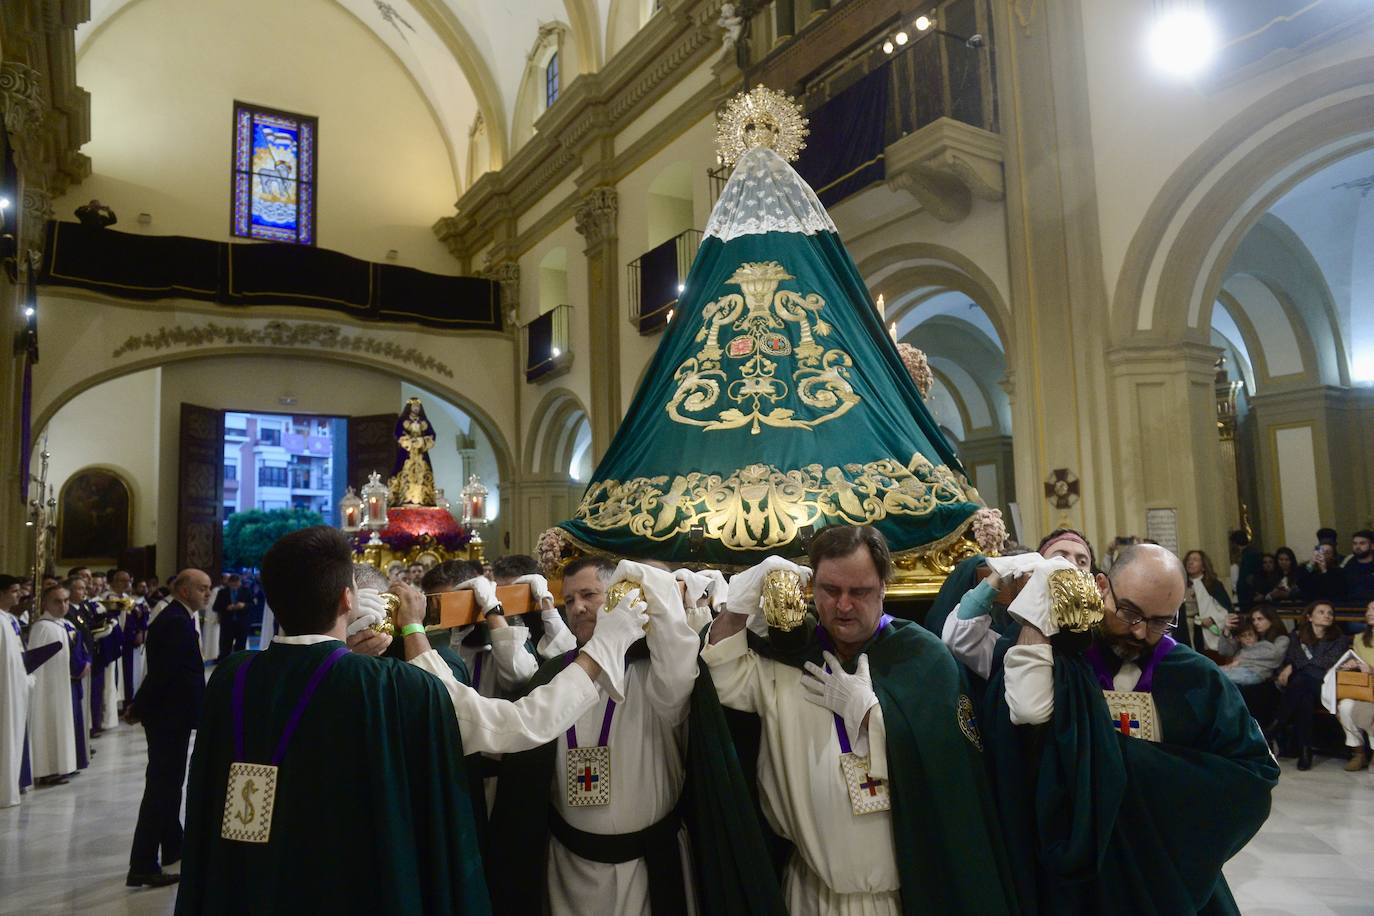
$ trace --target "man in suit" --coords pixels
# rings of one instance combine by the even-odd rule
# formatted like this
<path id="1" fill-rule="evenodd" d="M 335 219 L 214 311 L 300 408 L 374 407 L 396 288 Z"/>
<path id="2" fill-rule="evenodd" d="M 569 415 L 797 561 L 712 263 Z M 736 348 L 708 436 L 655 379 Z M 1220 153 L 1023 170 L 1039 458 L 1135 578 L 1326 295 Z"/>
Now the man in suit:
<path id="1" fill-rule="evenodd" d="M 180 876 L 162 873 L 157 852 L 162 851 L 161 866 L 180 861 L 182 838 L 180 815 L 182 788 L 185 778 L 190 734 L 199 720 L 204 692 L 204 672 L 193 616 L 209 602 L 211 581 L 203 571 L 188 568 L 179 574 L 173 584 L 173 599 L 149 626 L 146 640 L 147 674 L 133 701 L 129 719 L 143 723 L 147 739 L 149 759 L 144 791 L 132 845 L 130 867 L 126 881 L 127 886 L 164 886 L 176 882 Z"/>
<path id="2" fill-rule="evenodd" d="M 217 662 L 222 662 L 230 653 L 246 650 L 249 627 L 251 592 L 242 585 L 241 576 L 231 574 L 214 599 L 213 608 L 219 620 L 219 654 Z"/>

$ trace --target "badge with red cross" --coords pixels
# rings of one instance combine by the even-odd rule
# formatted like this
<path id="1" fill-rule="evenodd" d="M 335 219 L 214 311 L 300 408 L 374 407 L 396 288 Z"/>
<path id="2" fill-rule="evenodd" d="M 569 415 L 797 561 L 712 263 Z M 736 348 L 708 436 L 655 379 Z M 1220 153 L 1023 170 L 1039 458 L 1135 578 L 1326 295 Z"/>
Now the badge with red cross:
<path id="1" fill-rule="evenodd" d="M 609 745 L 596 747 L 572 748 L 567 749 L 567 802 L 570 807 L 609 805 L 611 797 L 610 774 L 611 770 Z"/>

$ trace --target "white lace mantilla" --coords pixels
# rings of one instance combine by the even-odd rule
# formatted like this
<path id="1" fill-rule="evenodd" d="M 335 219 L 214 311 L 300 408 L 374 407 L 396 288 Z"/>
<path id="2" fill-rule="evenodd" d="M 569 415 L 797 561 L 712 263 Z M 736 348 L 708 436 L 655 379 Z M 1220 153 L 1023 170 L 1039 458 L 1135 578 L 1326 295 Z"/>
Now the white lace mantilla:
<path id="1" fill-rule="evenodd" d="M 783 158 L 767 147 L 755 147 L 741 158 L 713 210 L 706 226 L 705 235 L 726 242 L 740 236 L 773 232 L 799 233 L 809 235 L 822 231 L 836 232 L 836 228 L 825 209 L 809 186 Z"/>

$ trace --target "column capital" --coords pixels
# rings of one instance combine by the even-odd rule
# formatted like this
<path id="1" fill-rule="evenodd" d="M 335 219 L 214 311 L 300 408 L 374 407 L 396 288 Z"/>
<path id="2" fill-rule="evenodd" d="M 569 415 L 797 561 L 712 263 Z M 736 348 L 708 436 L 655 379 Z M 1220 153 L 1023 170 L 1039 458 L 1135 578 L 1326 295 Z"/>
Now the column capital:
<path id="1" fill-rule="evenodd" d="M 590 189 L 579 202 L 574 213 L 576 231 L 586 239 L 588 252 L 617 237 L 618 195 L 615 187 L 599 186 Z"/>
<path id="2" fill-rule="evenodd" d="M 0 64 L 0 111 L 6 130 L 18 146 L 20 139 L 34 136 L 42 126 L 45 113 L 45 104 L 41 84 L 41 75 L 35 69 L 13 60 L 6 60 Z"/>
<path id="3" fill-rule="evenodd" d="M 494 261 L 489 257 L 482 271 L 482 277 L 495 282 L 500 286 L 503 317 L 507 331 L 515 330 L 518 322 L 520 268 L 518 262 L 514 260 Z"/>

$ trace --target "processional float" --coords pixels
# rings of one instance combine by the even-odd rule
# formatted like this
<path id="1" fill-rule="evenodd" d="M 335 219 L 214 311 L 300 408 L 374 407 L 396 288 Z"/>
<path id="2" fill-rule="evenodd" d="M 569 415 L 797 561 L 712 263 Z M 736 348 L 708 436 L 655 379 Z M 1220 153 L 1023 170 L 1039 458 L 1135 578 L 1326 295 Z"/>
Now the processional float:
<path id="1" fill-rule="evenodd" d="M 700 246 L 659 347 L 573 518 L 543 534 L 539 553 L 550 575 L 581 554 L 665 561 L 674 566 L 740 569 L 773 554 L 804 561 L 810 536 L 828 524 L 873 525 L 884 533 L 894 552 L 895 575 L 888 594 L 896 598 L 933 595 L 956 562 L 981 551 L 973 536 L 974 518 L 992 519 L 932 416 L 823 205 L 792 166 L 808 132 L 798 106 L 790 98 L 760 86 L 727 102 L 717 121 L 717 154 L 733 172 L 710 216 Z"/>

